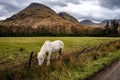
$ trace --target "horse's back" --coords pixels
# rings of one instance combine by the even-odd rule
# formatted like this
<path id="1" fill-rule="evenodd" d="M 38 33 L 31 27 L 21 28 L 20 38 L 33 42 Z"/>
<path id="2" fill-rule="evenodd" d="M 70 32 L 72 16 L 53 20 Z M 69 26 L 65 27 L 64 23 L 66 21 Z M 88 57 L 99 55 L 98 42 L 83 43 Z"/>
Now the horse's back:
<path id="1" fill-rule="evenodd" d="M 51 41 L 50 40 L 46 40 L 44 44 L 42 45 L 44 46 L 48 45 Z"/>
<path id="2" fill-rule="evenodd" d="M 57 48 L 62 48 L 63 50 L 64 46 L 64 43 L 60 40 L 56 40 L 52 42 L 53 46 L 55 46 Z"/>
<path id="3" fill-rule="evenodd" d="M 64 43 L 60 40 L 56 40 L 52 42 L 48 40 L 46 41 L 45 42 L 43 46 L 43 49 L 47 49 L 45 50 L 50 51 L 52 50 L 54 53 L 54 51 L 58 51 L 59 49 L 63 49 L 64 47 Z"/>

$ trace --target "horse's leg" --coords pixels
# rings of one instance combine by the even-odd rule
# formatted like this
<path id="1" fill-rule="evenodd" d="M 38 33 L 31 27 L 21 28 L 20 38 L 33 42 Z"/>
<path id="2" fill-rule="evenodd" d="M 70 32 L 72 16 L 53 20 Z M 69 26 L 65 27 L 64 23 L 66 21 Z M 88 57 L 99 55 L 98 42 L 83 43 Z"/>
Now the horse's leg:
<path id="1" fill-rule="evenodd" d="M 62 58 L 63 53 L 63 49 L 60 49 L 59 52 L 60 58 Z"/>
<path id="2" fill-rule="evenodd" d="M 50 61 L 51 53 L 49 53 L 47 59 L 47 64 L 45 65 L 50 65 Z"/>
<path id="3" fill-rule="evenodd" d="M 60 52 L 56 52 L 56 58 L 58 61 L 60 53 Z"/>

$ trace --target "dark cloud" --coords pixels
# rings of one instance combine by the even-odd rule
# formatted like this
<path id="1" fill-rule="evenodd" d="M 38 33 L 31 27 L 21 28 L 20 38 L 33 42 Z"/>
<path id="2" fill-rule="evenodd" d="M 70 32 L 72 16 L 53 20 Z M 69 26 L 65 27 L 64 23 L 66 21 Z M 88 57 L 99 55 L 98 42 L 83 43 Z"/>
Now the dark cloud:
<path id="1" fill-rule="evenodd" d="M 62 2 L 61 0 L 53 1 L 46 0 L 42 0 L 41 3 L 45 4 L 52 7 L 57 7 L 55 6 L 63 7 L 67 6 L 67 3 Z"/>
<path id="2" fill-rule="evenodd" d="M 27 0 L 0 0 L 0 20 L 5 19 L 17 13 L 23 9 L 31 3 L 32 2 L 27 2 Z"/>
<path id="3" fill-rule="evenodd" d="M 19 7 L 14 5 L 15 4 L 12 4 L 5 2 L 0 1 L 0 5 L 4 6 L 3 7 L 3 10 L 5 10 L 9 12 L 10 11 L 11 12 L 21 9 Z"/>
<path id="4" fill-rule="evenodd" d="M 106 8 L 113 9 L 115 9 L 120 8 L 120 0 L 99 0 L 100 5 Z"/>
<path id="5" fill-rule="evenodd" d="M 2 1 L 2 0 L 0 2 L 0 19 L 4 19 L 11 16 L 12 15 L 21 10 L 20 5 L 19 7 L 15 1 L 13 2 L 10 1 L 12 0 L 8 0 L 4 1 L 6 0 Z"/>
<path id="6" fill-rule="evenodd" d="M 0 12 L 0 17 L 4 16 L 4 13 L 6 12 Z"/>
<path id="7" fill-rule="evenodd" d="M 80 4 L 80 1 L 78 0 L 64 0 L 65 2 L 75 4 Z"/>
<path id="8" fill-rule="evenodd" d="M 98 22 L 102 22 L 100 21 L 107 19 L 102 17 L 101 18 L 97 18 L 91 15 L 88 16 L 76 14 L 72 14 L 75 15 L 76 15 L 76 17 L 80 20 L 90 20 Z"/>

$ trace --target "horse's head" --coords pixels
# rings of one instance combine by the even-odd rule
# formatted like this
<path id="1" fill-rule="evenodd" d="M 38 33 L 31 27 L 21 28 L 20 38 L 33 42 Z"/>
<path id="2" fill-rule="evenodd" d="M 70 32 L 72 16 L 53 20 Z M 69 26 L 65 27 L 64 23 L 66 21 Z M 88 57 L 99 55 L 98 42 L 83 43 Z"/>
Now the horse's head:
<path id="1" fill-rule="evenodd" d="M 38 61 L 38 65 L 41 66 L 43 64 L 45 57 L 45 56 L 42 52 L 38 52 L 38 56 L 37 57 Z"/>

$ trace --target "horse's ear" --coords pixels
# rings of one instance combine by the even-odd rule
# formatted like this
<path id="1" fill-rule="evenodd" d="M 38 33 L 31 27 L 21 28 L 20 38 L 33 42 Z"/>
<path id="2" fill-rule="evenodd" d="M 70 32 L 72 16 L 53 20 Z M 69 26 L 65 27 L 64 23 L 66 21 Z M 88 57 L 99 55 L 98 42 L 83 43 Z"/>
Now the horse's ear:
<path id="1" fill-rule="evenodd" d="M 46 52 L 46 56 L 48 56 L 48 54 L 50 53 Z"/>

